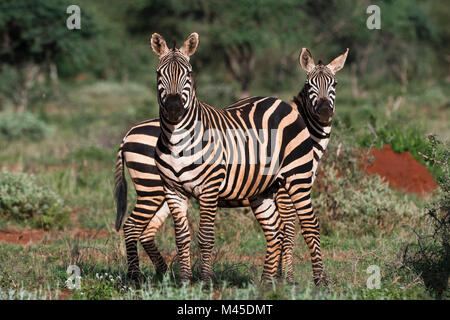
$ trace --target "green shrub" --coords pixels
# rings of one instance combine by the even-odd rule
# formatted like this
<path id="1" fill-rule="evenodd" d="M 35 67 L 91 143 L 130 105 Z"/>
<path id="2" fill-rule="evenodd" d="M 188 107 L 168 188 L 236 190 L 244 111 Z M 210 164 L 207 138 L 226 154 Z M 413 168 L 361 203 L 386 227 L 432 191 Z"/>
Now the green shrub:
<path id="1" fill-rule="evenodd" d="M 319 192 L 314 202 L 315 209 L 318 210 L 321 221 L 324 234 L 335 234 L 341 232 L 346 234 L 378 236 L 384 234 L 390 234 L 397 225 L 402 222 L 408 222 L 414 219 L 414 213 L 418 211 L 414 204 L 407 201 L 407 199 L 396 193 L 377 175 L 371 176 L 361 176 L 359 181 L 349 179 L 350 175 L 348 174 L 338 177 L 338 171 L 331 166 L 325 166 L 323 170 L 325 175 L 327 176 L 326 181 L 328 192 Z"/>
<path id="2" fill-rule="evenodd" d="M 430 160 L 438 164 L 445 172 L 438 181 L 442 192 L 439 198 L 429 204 L 426 211 L 424 222 L 424 231 L 415 231 L 416 241 L 406 245 L 403 252 L 403 264 L 412 269 L 421 276 L 425 285 L 429 291 L 435 294 L 439 298 L 450 299 L 449 283 L 450 275 L 450 177 L 448 163 L 450 156 L 449 146 L 446 144 L 446 151 L 441 153 L 435 150 L 441 148 L 442 144 L 433 137 L 430 137 L 433 152 L 426 155 Z"/>
<path id="3" fill-rule="evenodd" d="M 31 112 L 16 113 L 11 111 L 4 111 L 0 113 L 0 134 L 3 138 L 10 139 L 27 138 L 33 140 L 38 140 L 44 138 L 49 132 L 49 128 L 46 123 L 41 120 Z"/>
<path id="4" fill-rule="evenodd" d="M 29 223 L 34 227 L 48 229 L 55 227 L 61 228 L 67 224 L 69 216 L 69 212 L 65 207 L 62 199 L 55 193 L 44 186 L 40 186 L 36 182 L 35 176 L 19 173 L 2 172 L 0 175 L 0 215 L 17 222 L 24 222 Z"/>
<path id="5" fill-rule="evenodd" d="M 22 80 L 18 69 L 4 63 L 0 68 L 0 99 L 2 103 L 2 106 L 8 105 L 8 101 L 12 106 L 17 102 L 15 96 L 20 89 L 22 85 Z"/>

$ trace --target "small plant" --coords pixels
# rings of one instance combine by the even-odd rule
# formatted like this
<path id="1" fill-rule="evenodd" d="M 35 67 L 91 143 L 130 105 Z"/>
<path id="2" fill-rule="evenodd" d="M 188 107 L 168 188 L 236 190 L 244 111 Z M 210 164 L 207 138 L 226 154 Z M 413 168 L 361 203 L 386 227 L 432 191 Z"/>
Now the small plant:
<path id="1" fill-rule="evenodd" d="M 117 297 L 120 293 L 124 293 L 128 288 L 124 286 L 121 277 L 106 273 L 102 274 L 96 273 L 95 279 L 91 279 L 87 280 L 88 284 L 82 286 L 81 290 L 79 292 L 78 290 L 74 291 L 74 299 L 83 299 L 94 300 L 109 299 Z"/>
<path id="2" fill-rule="evenodd" d="M 0 112 L 0 137 L 7 139 L 15 139 L 24 138 L 32 140 L 38 140 L 44 138 L 49 132 L 49 128 L 46 123 L 39 119 L 37 116 L 30 112 L 13 112 L 8 110 Z"/>
<path id="3" fill-rule="evenodd" d="M 2 172 L 0 175 L 0 216 L 19 222 L 26 222 L 37 228 L 48 229 L 55 227 L 61 228 L 67 224 L 69 216 L 69 211 L 65 208 L 63 200 L 57 194 L 45 187 L 37 184 L 35 176 L 19 173 Z"/>
<path id="4" fill-rule="evenodd" d="M 415 231 L 417 239 L 415 243 L 410 243 L 405 246 L 403 253 L 403 263 L 405 267 L 411 268 L 421 276 L 427 289 L 432 292 L 439 298 L 450 298 L 449 288 L 450 266 L 450 178 L 448 164 L 448 160 L 450 156 L 449 148 L 444 147 L 445 151 L 439 150 L 443 145 L 434 136 L 430 136 L 429 139 L 432 146 L 432 154 L 424 155 L 428 160 L 432 161 L 443 169 L 445 173 L 438 181 L 442 192 L 440 198 L 430 204 L 427 209 L 425 215 L 426 227 L 424 235 Z"/>

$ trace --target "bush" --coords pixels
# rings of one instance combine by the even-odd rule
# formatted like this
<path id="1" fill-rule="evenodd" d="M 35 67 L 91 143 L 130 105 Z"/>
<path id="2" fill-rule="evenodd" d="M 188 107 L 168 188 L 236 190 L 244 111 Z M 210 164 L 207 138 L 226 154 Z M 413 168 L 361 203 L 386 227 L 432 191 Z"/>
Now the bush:
<path id="1" fill-rule="evenodd" d="M 439 298 L 450 298 L 449 284 L 450 268 L 450 178 L 448 164 L 448 160 L 450 156 L 448 145 L 445 152 L 435 151 L 443 145 L 433 137 L 430 137 L 433 152 L 427 155 L 428 159 L 436 163 L 444 169 L 445 173 L 438 181 L 442 192 L 439 198 L 428 205 L 425 216 L 425 232 L 420 232 L 414 231 L 417 239 L 416 242 L 407 244 L 404 249 L 403 254 L 403 262 L 404 266 L 411 268 L 421 276 L 427 289 Z"/>
<path id="2" fill-rule="evenodd" d="M 69 212 L 65 207 L 62 199 L 56 194 L 44 186 L 37 185 L 35 176 L 19 173 L 2 172 L 0 175 L 0 215 L 17 222 L 26 222 L 37 228 L 48 229 L 55 227 L 61 228 L 68 222 Z"/>
<path id="3" fill-rule="evenodd" d="M 7 139 L 11 139 L 26 138 L 33 140 L 38 140 L 44 138 L 49 132 L 49 128 L 46 123 L 41 120 L 31 112 L 16 113 L 11 111 L 4 111 L 0 113 L 0 135 Z"/>
<path id="4" fill-rule="evenodd" d="M 2 106 L 8 105 L 8 103 L 15 105 L 18 101 L 18 94 L 20 91 L 22 84 L 22 80 L 19 71 L 15 68 L 9 65 L 2 65 L 0 68 L 0 99 Z"/>

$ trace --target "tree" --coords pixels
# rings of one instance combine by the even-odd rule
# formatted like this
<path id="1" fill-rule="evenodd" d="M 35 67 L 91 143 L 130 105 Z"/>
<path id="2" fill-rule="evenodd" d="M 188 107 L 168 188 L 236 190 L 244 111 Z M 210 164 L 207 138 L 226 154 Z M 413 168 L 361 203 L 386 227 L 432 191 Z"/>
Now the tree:
<path id="1" fill-rule="evenodd" d="M 71 2 L 67 0 L 52 0 L 46 1 L 28 0 L 26 1 L 1 1 L 0 6 L 0 66 L 3 70 L 6 65 L 15 68 L 20 78 L 18 95 L 10 95 L 16 104 L 18 110 L 25 110 L 28 103 L 28 92 L 35 82 L 38 75 L 44 67 L 51 71 L 54 80 L 56 71 L 55 60 L 63 56 L 67 59 L 80 60 L 85 54 L 86 39 L 92 38 L 95 33 L 95 26 L 89 12 L 82 12 L 82 30 L 69 30 L 66 26 L 66 19 L 70 16 L 65 12 Z"/>
<path id="2" fill-rule="evenodd" d="M 301 23 L 303 15 L 301 8 L 303 1 L 283 0 L 262 0 L 258 1 L 246 0 L 227 2 L 215 0 L 213 1 L 194 1 L 192 7 L 199 22 L 198 27 L 209 41 L 209 50 L 214 53 L 214 57 L 221 57 L 231 75 L 240 85 L 240 97 L 248 96 L 250 83 L 253 79 L 255 67 L 266 67 L 266 65 L 256 63 L 258 52 L 277 51 L 276 57 L 282 60 L 299 50 L 300 41 L 306 38 L 301 31 L 303 27 Z"/>

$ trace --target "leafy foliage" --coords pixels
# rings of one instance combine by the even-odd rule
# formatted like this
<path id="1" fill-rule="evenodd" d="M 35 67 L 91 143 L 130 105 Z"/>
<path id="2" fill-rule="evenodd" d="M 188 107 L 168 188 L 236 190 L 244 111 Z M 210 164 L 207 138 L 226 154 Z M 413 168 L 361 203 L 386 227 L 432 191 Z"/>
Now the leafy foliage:
<path id="1" fill-rule="evenodd" d="M 28 112 L 19 113 L 10 111 L 6 111 L 0 112 L 0 136 L 4 139 L 13 139 L 24 138 L 32 140 L 39 140 L 43 138 L 48 134 L 51 129 L 46 123 L 38 118 L 34 113 Z"/>
<path id="2" fill-rule="evenodd" d="M 438 181 L 442 190 L 440 198 L 430 203 L 426 212 L 425 220 L 427 233 L 423 234 L 415 232 L 418 242 L 406 244 L 403 255 L 403 261 L 404 265 L 411 268 L 422 277 L 426 287 L 439 298 L 450 298 L 449 286 L 450 272 L 450 179 L 448 161 L 450 157 L 450 153 L 448 148 L 444 153 L 437 153 L 437 157 L 430 154 L 427 155 L 445 169 L 445 175 Z M 432 143 L 434 148 L 438 147 L 438 141 L 433 138 Z"/>
<path id="3" fill-rule="evenodd" d="M 36 178 L 32 175 L 17 173 L 2 172 L 0 175 L 0 215 L 12 220 L 19 222 L 30 222 L 34 227 L 46 229 L 57 227 L 61 228 L 66 225 L 68 221 L 69 211 L 65 208 L 63 200 L 56 194 L 44 186 L 39 186 L 36 182 Z"/>
<path id="4" fill-rule="evenodd" d="M 47 1 L 32 0 L 28 1 L 1 1 L 0 6 L 0 33 L 3 37 L 0 41 L 0 78 L 7 78 L 9 69 L 4 69 L 4 65 L 13 66 L 16 70 L 16 79 L 11 80 L 14 90 L 8 90 L 8 86 L 0 85 L 0 93 L 12 101 L 19 110 L 25 110 L 29 103 L 28 93 L 35 84 L 39 76 L 48 73 L 55 84 L 58 77 L 57 72 L 57 63 L 66 61 L 73 65 L 86 64 L 87 59 L 93 54 L 95 44 L 94 39 L 99 30 L 88 10 L 83 10 L 83 27 L 78 30 L 69 30 L 65 23 L 68 16 L 66 10 L 72 3 L 67 0 L 53 0 Z"/>
<path id="5" fill-rule="evenodd" d="M 228 70 L 234 74 L 231 58 L 240 54 L 242 61 L 255 59 L 255 65 L 272 66 L 271 58 L 279 62 L 284 57 L 290 57 L 299 51 L 302 46 L 313 47 L 330 58 L 347 47 L 350 48 L 349 62 L 354 63 L 356 73 L 363 77 L 366 73 L 377 74 L 376 80 L 385 80 L 386 76 L 395 80 L 404 81 L 404 73 L 416 74 L 420 72 L 430 73 L 424 64 L 409 63 L 423 56 L 433 57 L 433 50 L 441 50 L 443 46 L 442 41 L 447 36 L 441 20 L 432 19 L 435 12 L 430 10 L 433 5 L 417 1 L 412 5 L 410 1 L 384 1 L 379 4 L 382 14 L 382 31 L 366 29 L 366 15 L 367 2 L 337 1 L 296 1 L 288 0 L 276 1 L 270 0 L 258 1 L 240 0 L 227 3 L 220 1 L 163 1 L 147 0 L 130 8 L 130 12 L 136 18 L 132 20 L 130 27 L 133 31 L 147 33 L 151 30 L 166 34 L 169 39 L 180 39 L 186 37 L 186 30 L 194 30 L 200 33 L 202 46 L 207 53 L 202 60 L 208 64 L 216 64 L 210 52 L 214 52 L 214 59 L 221 57 Z M 235 75 L 235 80 L 244 81 L 239 75 Z M 263 51 L 264 55 L 257 55 L 257 51 Z M 240 67 L 245 67 L 245 63 L 240 63 Z M 387 62 L 391 67 L 383 67 Z M 161 14 L 166 18 L 161 21 Z M 250 69 L 244 71 L 256 72 Z"/>
<path id="6" fill-rule="evenodd" d="M 0 30 L 3 36 L 0 46 L 0 57 L 3 62 L 7 62 L 14 65 L 20 65 L 26 62 L 42 63 L 47 60 L 53 61 L 60 56 L 70 57 L 77 59 L 84 55 L 85 41 L 95 34 L 96 28 L 88 11 L 83 11 L 83 27 L 80 31 L 73 32 L 66 27 L 65 22 L 68 17 L 65 9 L 72 4 L 71 1 L 63 0 L 56 0 L 46 1 L 32 0 L 30 1 L 2 1 L 0 5 Z"/>

